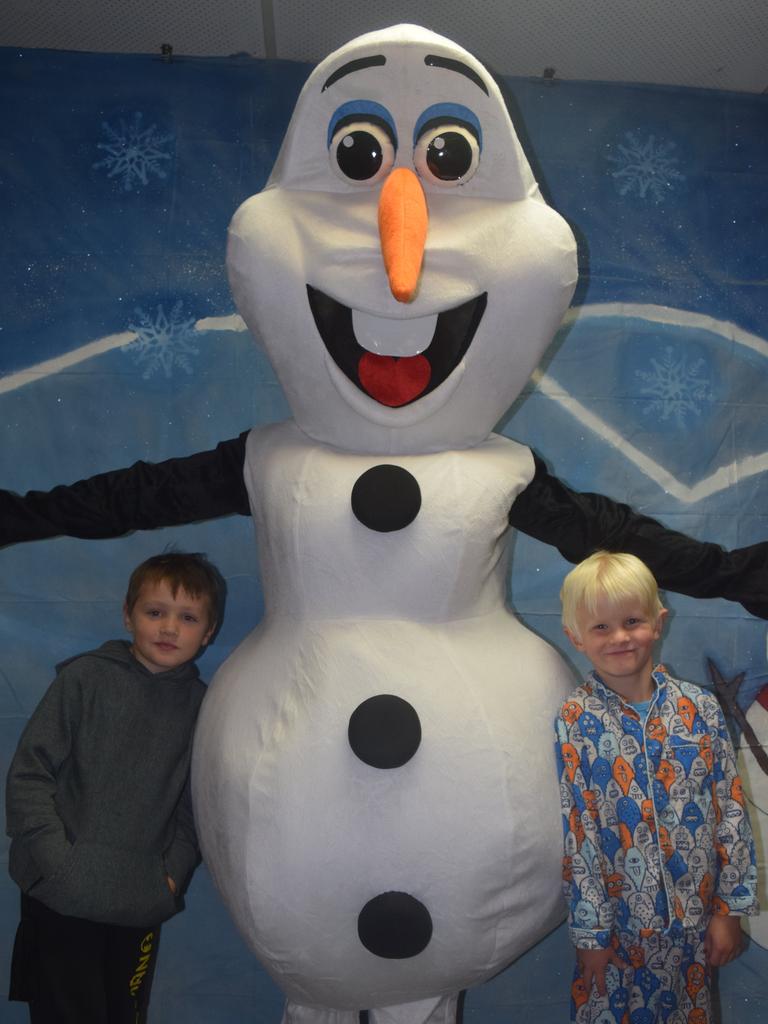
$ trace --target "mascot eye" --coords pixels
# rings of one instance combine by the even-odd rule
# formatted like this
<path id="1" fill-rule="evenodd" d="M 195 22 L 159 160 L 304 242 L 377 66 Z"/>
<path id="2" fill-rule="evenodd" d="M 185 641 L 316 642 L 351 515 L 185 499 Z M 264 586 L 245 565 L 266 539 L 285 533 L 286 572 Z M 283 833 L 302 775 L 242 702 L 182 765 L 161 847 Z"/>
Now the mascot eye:
<path id="1" fill-rule="evenodd" d="M 442 187 L 452 187 L 463 184 L 473 176 L 480 162 L 480 146 L 474 130 L 468 125 L 460 123 L 445 123 L 437 124 L 433 122 L 425 127 L 415 147 L 414 162 L 417 171 L 421 178 Z"/>
<path id="2" fill-rule="evenodd" d="M 368 185 L 378 182 L 388 174 L 394 164 L 395 156 L 395 146 L 388 126 L 374 119 L 343 119 L 335 129 L 330 145 L 330 158 L 335 171 L 346 181 Z"/>

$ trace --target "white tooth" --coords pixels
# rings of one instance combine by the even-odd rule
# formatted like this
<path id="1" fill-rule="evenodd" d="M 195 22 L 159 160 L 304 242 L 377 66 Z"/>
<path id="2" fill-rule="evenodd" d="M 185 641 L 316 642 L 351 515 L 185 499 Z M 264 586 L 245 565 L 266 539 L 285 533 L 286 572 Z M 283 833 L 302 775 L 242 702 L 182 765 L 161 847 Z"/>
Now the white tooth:
<path id="1" fill-rule="evenodd" d="M 358 343 L 371 353 L 401 357 L 415 355 L 424 351 L 430 344 L 435 330 L 437 314 L 411 319 L 396 319 L 376 316 L 352 309 L 353 328 Z"/>

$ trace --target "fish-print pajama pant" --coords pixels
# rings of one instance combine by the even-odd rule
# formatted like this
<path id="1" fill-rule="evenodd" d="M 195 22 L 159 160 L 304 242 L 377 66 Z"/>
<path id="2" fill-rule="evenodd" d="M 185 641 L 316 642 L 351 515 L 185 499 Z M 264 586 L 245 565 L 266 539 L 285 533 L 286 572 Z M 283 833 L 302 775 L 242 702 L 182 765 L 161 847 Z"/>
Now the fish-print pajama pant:
<path id="1" fill-rule="evenodd" d="M 614 945 L 620 958 L 630 966 L 623 971 L 610 964 L 606 970 L 607 993 L 601 997 L 593 983 L 591 992 L 587 992 L 577 966 L 571 990 L 571 1021 L 575 1024 L 634 1024 L 711 1024 L 711 970 L 706 963 L 704 947 L 706 927 L 665 933 L 655 932 L 646 937 L 620 932 L 614 938 Z"/>

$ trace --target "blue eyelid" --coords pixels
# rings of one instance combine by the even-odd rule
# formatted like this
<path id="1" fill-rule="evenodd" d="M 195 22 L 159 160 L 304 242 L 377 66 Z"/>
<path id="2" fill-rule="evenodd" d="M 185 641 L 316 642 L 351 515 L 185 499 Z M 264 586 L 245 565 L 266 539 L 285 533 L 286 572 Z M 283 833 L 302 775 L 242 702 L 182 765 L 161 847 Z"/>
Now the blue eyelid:
<path id="1" fill-rule="evenodd" d="M 360 116 L 362 121 L 367 116 L 374 116 L 378 119 L 384 121 L 389 127 L 396 145 L 397 143 L 397 134 L 393 118 L 387 109 L 378 102 L 360 99 L 346 102 L 337 108 L 330 119 L 327 137 L 327 144 L 329 148 L 339 122 L 343 118 Z"/>
<path id="2" fill-rule="evenodd" d="M 479 119 L 469 108 L 457 103 L 439 103 L 429 107 L 421 114 L 415 126 L 413 142 L 415 146 L 425 124 L 436 119 L 444 119 L 448 122 L 455 121 L 462 121 L 469 125 L 476 133 L 478 144 L 482 151 L 482 131 Z"/>

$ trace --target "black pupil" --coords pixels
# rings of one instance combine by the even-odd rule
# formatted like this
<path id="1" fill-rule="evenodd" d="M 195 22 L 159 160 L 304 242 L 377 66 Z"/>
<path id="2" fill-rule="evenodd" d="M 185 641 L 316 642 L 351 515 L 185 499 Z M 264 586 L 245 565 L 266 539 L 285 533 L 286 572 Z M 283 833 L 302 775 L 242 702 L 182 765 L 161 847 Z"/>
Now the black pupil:
<path id="1" fill-rule="evenodd" d="M 464 176 L 470 169 L 472 160 L 472 148 L 465 136 L 457 132 L 446 131 L 438 134 L 432 139 L 428 147 L 426 157 L 428 167 L 434 176 L 440 180 L 449 181 L 457 180 Z"/>
<path id="2" fill-rule="evenodd" d="M 338 145 L 336 153 L 338 165 L 344 174 L 351 179 L 361 181 L 369 179 L 377 173 L 383 161 L 382 145 L 372 133 L 364 130 L 355 130 L 343 136 Z"/>

